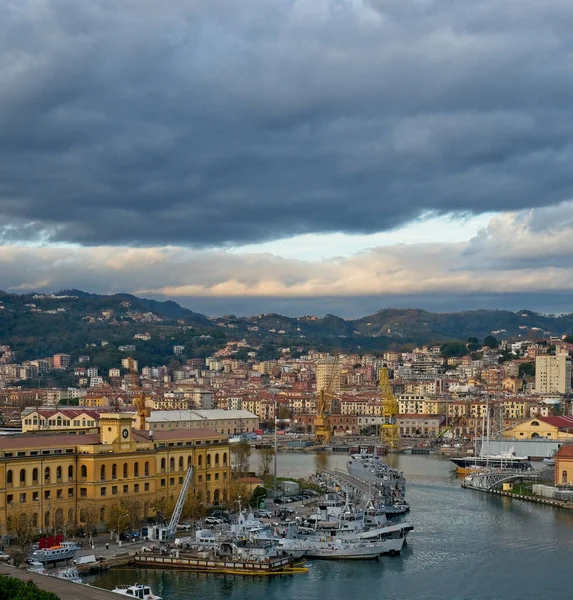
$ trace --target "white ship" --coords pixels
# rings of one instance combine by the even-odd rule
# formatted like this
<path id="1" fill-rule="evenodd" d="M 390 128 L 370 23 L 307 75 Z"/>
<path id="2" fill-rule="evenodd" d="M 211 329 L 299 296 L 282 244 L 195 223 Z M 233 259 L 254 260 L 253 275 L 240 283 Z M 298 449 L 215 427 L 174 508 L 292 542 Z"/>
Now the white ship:
<path id="1" fill-rule="evenodd" d="M 399 554 L 404 544 L 404 538 L 400 538 L 387 540 L 377 540 L 373 542 L 363 541 L 353 542 L 336 539 L 322 539 L 308 538 L 306 539 L 288 539 L 280 540 L 279 547 L 285 551 L 304 551 L 304 556 L 308 558 L 337 560 L 358 559 L 373 559 L 385 554 Z"/>
<path id="2" fill-rule="evenodd" d="M 117 585 L 111 592 L 140 600 L 162 600 L 161 596 L 154 595 L 149 586 L 135 583 L 134 585 Z"/>
<path id="3" fill-rule="evenodd" d="M 29 557 L 29 561 L 44 563 L 56 562 L 59 561 L 72 559 L 76 554 L 80 548 L 79 544 L 72 542 L 62 542 L 61 544 L 47 548 L 34 551 Z"/>
<path id="4" fill-rule="evenodd" d="M 524 455 L 517 455 L 513 446 L 507 451 L 501 452 L 498 454 L 485 454 L 477 456 L 450 457 L 450 459 L 457 467 L 466 469 L 474 467 L 499 468 L 506 468 L 528 470 L 532 468 L 529 457 Z"/>
<path id="5" fill-rule="evenodd" d="M 80 576 L 77 569 L 72 567 L 72 568 L 59 569 L 53 576 L 57 578 L 73 582 L 74 583 L 84 583 Z"/>

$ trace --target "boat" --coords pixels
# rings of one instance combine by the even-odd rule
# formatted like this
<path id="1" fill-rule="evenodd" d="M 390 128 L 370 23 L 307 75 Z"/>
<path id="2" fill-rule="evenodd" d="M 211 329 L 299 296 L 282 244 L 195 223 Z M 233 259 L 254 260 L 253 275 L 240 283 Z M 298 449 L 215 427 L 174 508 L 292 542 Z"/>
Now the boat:
<path id="1" fill-rule="evenodd" d="M 380 459 L 376 451 L 370 452 L 366 449 L 362 448 L 358 454 L 351 454 L 347 464 L 347 470 L 350 475 L 372 486 L 378 497 L 378 503 L 387 507 L 386 513 L 390 515 L 403 514 L 409 510 L 409 506 L 405 500 L 405 492 L 406 482 L 403 472 L 393 468 Z"/>
<path id="2" fill-rule="evenodd" d="M 70 581 L 76 583 L 84 583 L 80 576 L 77 569 L 73 567 L 69 568 L 59 569 L 53 576 L 59 579 Z"/>
<path id="3" fill-rule="evenodd" d="M 354 542 L 337 539 L 322 538 L 318 539 L 312 537 L 305 539 L 285 539 L 279 541 L 279 547 L 287 552 L 295 550 L 303 550 L 306 558 L 334 560 L 367 559 L 374 559 L 384 554 L 399 554 L 404 544 L 404 537 L 391 540 L 361 541 Z"/>
<path id="4" fill-rule="evenodd" d="M 503 468 L 528 470 L 532 468 L 529 457 L 517 455 L 513 446 L 507 451 L 496 454 L 485 454 L 477 456 L 449 457 L 450 459 L 458 468 L 467 469 L 474 467 Z"/>
<path id="5" fill-rule="evenodd" d="M 46 574 L 45 564 L 35 560 L 29 560 L 29 565 L 30 565 L 27 570 L 29 572 L 39 574 Z"/>
<path id="6" fill-rule="evenodd" d="M 29 557 L 29 561 L 44 563 L 56 562 L 63 560 L 68 560 L 73 558 L 81 547 L 75 542 L 62 542 L 58 545 L 34 551 Z"/>
<path id="7" fill-rule="evenodd" d="M 162 600 L 161 596 L 154 595 L 149 586 L 136 583 L 132 585 L 127 584 L 117 585 L 111 592 L 140 600 Z"/>
<path id="8" fill-rule="evenodd" d="M 543 464 L 547 466 L 554 466 L 555 464 L 555 455 L 557 451 L 555 450 L 553 451 L 552 451 L 551 455 L 542 459 Z"/>

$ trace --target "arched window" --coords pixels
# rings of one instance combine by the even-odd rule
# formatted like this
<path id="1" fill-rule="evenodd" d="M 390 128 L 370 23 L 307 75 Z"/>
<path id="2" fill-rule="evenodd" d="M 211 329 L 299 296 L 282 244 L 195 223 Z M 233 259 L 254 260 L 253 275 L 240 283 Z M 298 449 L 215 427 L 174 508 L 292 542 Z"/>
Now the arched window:
<path id="1" fill-rule="evenodd" d="M 33 483 L 37 483 L 38 481 L 38 469 L 36 468 L 34 468 L 32 474 L 32 479 Z"/>
<path id="2" fill-rule="evenodd" d="M 144 474 L 145 476 L 149 476 L 149 463 L 147 460 L 144 465 Z"/>
<path id="3" fill-rule="evenodd" d="M 123 468 L 123 478 L 127 478 L 128 476 L 128 464 L 126 463 L 124 463 Z"/>
<path id="4" fill-rule="evenodd" d="M 532 427 L 537 427 L 539 426 L 539 422 L 537 421 L 532 421 L 531 424 Z"/>
<path id="5" fill-rule="evenodd" d="M 188 456 L 187 463 L 187 468 L 189 468 L 190 467 L 192 463 L 192 459 L 191 456 Z"/>
<path id="6" fill-rule="evenodd" d="M 207 468 L 210 468 L 211 466 L 211 456 L 212 455 L 208 454 L 206 460 Z"/>
<path id="7" fill-rule="evenodd" d="M 161 472 L 163 472 L 164 473 L 166 469 L 166 460 L 167 459 L 163 458 L 161 460 Z"/>
<path id="8" fill-rule="evenodd" d="M 114 463 L 112 466 L 112 480 L 115 480 L 117 477 L 117 465 Z"/>
<path id="9" fill-rule="evenodd" d="M 225 453 L 227 452 L 223 453 L 223 465 L 226 466 L 227 464 L 227 453 Z"/>
<path id="10" fill-rule="evenodd" d="M 219 455 L 217 452 L 215 455 L 215 465 L 218 466 L 219 466 Z"/>
<path id="11" fill-rule="evenodd" d="M 175 461 L 174 457 L 171 457 L 170 460 L 170 471 L 174 471 L 175 469 Z"/>
<path id="12" fill-rule="evenodd" d="M 71 480 L 73 479 L 73 474 L 74 470 L 72 465 L 71 464 L 68 468 L 68 479 Z"/>
<path id="13" fill-rule="evenodd" d="M 562 473 L 562 484 L 567 484 L 568 482 L 568 475 L 567 470 L 563 470 Z"/>
<path id="14" fill-rule="evenodd" d="M 25 469 L 21 469 L 20 472 L 20 483 L 26 483 L 26 473 Z"/>
<path id="15" fill-rule="evenodd" d="M 106 469 L 105 465 L 102 465 L 101 468 L 100 473 L 100 477 L 101 481 L 105 481 L 106 477 Z"/>
<path id="16" fill-rule="evenodd" d="M 179 457 L 179 470 L 183 470 L 184 466 L 184 461 L 183 457 Z"/>
<path id="17" fill-rule="evenodd" d="M 200 454 L 198 457 L 198 467 L 202 467 L 202 457 Z"/>
<path id="18" fill-rule="evenodd" d="M 138 462 L 135 462 L 134 465 L 134 477 L 139 477 L 139 466 Z"/>
<path id="19" fill-rule="evenodd" d="M 45 469 L 44 478 L 45 481 L 49 481 L 50 479 L 50 467 L 46 467 Z"/>
<path id="20" fill-rule="evenodd" d="M 56 470 L 56 477 L 59 481 L 62 477 L 62 470 L 61 466 L 58 466 Z"/>
<path id="21" fill-rule="evenodd" d="M 81 468 L 81 476 L 82 478 L 86 478 L 87 476 L 87 467 L 86 465 L 82 465 Z"/>

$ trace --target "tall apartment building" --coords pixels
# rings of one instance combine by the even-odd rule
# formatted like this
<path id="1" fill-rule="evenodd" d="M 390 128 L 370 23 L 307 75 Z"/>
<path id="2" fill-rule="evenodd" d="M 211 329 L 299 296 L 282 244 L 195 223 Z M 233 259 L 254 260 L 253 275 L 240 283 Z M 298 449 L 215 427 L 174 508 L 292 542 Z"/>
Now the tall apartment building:
<path id="1" fill-rule="evenodd" d="M 572 367 L 570 357 L 566 354 L 557 354 L 555 355 L 542 355 L 536 356 L 535 392 L 538 394 L 545 394 L 556 393 L 563 394 L 571 392 L 571 381 Z"/>
<path id="2" fill-rule="evenodd" d="M 67 354 L 59 353 L 54 355 L 53 356 L 53 365 L 55 369 L 67 369 L 70 365 L 71 360 L 71 356 Z"/>
<path id="3" fill-rule="evenodd" d="M 333 357 L 326 358 L 318 360 L 316 364 L 316 389 L 319 391 L 328 389 L 335 393 L 340 393 L 340 368 Z"/>

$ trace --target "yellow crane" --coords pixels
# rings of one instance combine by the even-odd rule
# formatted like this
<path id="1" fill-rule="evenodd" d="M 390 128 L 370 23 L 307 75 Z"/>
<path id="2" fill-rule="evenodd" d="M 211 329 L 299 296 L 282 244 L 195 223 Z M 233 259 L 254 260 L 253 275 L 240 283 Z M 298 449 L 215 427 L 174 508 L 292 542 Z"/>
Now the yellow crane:
<path id="1" fill-rule="evenodd" d="M 397 422 L 398 410 L 398 402 L 394 396 L 391 387 L 387 368 L 383 367 L 379 373 L 379 381 L 382 409 L 383 422 L 380 429 L 380 439 L 382 444 L 390 450 L 399 450 L 400 438 L 399 427 Z"/>
<path id="2" fill-rule="evenodd" d="M 339 358 L 336 356 L 330 365 L 330 369 L 326 386 L 318 390 L 316 416 L 314 420 L 315 436 L 316 443 L 321 444 L 329 444 L 332 439 L 332 427 L 330 418 L 332 410 L 332 399 L 336 396 L 333 391 L 338 373 Z"/>

